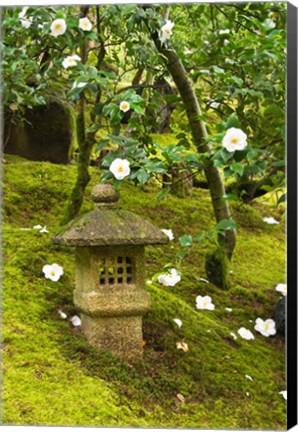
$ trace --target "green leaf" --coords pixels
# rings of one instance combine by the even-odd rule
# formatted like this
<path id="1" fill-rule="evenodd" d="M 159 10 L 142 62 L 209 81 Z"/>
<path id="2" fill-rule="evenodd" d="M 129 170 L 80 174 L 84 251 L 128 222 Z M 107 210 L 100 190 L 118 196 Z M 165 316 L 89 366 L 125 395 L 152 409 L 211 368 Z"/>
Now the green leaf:
<path id="1" fill-rule="evenodd" d="M 170 188 L 164 188 L 158 193 L 157 198 L 159 200 L 160 200 L 164 199 L 169 192 L 170 192 Z"/>
<path id="2" fill-rule="evenodd" d="M 229 219 L 222 219 L 217 225 L 215 229 L 218 231 L 222 231 L 231 230 L 236 228 L 236 224 L 234 220 L 231 218 Z"/>
<path id="3" fill-rule="evenodd" d="M 110 141 L 108 140 L 104 140 L 100 141 L 99 143 L 97 143 L 96 147 L 96 151 L 102 151 L 106 146 L 107 145 L 108 145 Z"/>
<path id="4" fill-rule="evenodd" d="M 192 236 L 187 234 L 184 235 L 179 238 L 179 243 L 180 241 L 181 246 L 186 247 L 188 247 L 192 245 L 193 241 Z"/>
<path id="5" fill-rule="evenodd" d="M 240 122 L 236 114 L 234 114 L 234 113 L 230 115 L 227 121 L 226 126 L 227 129 L 234 127 L 235 128 L 241 128 Z"/>
<path id="6" fill-rule="evenodd" d="M 146 172 L 144 168 L 142 168 L 138 170 L 136 178 L 137 178 L 140 183 L 140 184 L 144 185 L 150 178 L 150 175 Z"/>
<path id="7" fill-rule="evenodd" d="M 236 200 L 238 199 L 237 195 L 233 194 L 224 194 L 221 199 L 224 200 Z"/>
<path id="8" fill-rule="evenodd" d="M 159 174 L 166 173 L 166 166 L 160 161 L 154 162 L 156 161 L 150 161 L 143 167 L 148 171 L 146 172 Z"/>
<path id="9" fill-rule="evenodd" d="M 137 114 L 144 115 L 145 113 L 145 112 L 144 108 L 143 108 L 136 104 L 132 103 L 131 106 L 132 110 L 133 108 L 134 110 Z"/>
<path id="10" fill-rule="evenodd" d="M 277 202 L 277 206 L 282 203 L 285 202 L 286 202 L 286 193 L 283 194 L 279 197 Z"/>
<path id="11" fill-rule="evenodd" d="M 284 167 L 285 165 L 285 160 L 278 160 L 280 161 L 273 162 L 272 165 L 274 167 Z"/>
<path id="12" fill-rule="evenodd" d="M 242 176 L 244 171 L 244 167 L 240 164 L 236 162 L 234 162 L 230 165 L 230 169 L 234 172 L 240 175 L 241 176 Z"/>

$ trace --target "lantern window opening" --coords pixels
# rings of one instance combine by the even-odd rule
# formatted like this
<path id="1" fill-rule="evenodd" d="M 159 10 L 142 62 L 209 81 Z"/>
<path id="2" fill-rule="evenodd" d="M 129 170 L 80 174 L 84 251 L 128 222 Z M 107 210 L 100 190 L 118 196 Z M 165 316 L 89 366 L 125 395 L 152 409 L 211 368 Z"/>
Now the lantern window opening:
<path id="1" fill-rule="evenodd" d="M 132 284 L 134 280 L 133 273 L 133 260 L 129 257 L 110 257 L 106 258 L 101 258 L 99 266 L 99 281 L 100 285 Z"/>

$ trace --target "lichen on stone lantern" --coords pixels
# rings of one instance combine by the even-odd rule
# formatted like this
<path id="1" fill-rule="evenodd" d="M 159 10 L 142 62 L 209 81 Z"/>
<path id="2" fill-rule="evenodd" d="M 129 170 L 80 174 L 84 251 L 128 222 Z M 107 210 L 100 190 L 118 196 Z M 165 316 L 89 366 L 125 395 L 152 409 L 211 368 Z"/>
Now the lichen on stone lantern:
<path id="1" fill-rule="evenodd" d="M 132 362 L 141 358 L 143 350 L 142 345 L 142 316 L 150 309 L 150 294 L 146 291 L 145 272 L 145 245 L 166 244 L 169 240 L 164 233 L 149 222 L 131 212 L 117 208 L 117 202 L 119 198 L 119 192 L 115 190 L 111 184 L 103 183 L 95 185 L 91 193 L 95 208 L 90 212 L 78 217 L 71 222 L 52 238 L 53 243 L 62 245 L 75 247 L 76 267 L 74 299 L 74 303 L 81 313 L 82 331 L 91 345 L 96 347 L 110 350 L 124 359 Z"/>

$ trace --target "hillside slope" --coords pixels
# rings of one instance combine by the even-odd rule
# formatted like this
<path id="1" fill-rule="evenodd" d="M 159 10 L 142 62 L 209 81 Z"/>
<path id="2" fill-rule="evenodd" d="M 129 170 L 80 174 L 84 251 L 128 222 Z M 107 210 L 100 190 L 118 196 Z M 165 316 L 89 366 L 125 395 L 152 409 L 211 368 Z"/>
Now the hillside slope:
<path id="1" fill-rule="evenodd" d="M 4 272 L 2 319 L 3 379 L 2 424 L 85 426 L 123 426 L 191 428 L 286 429 L 285 401 L 279 392 L 286 389 L 284 339 L 280 334 L 267 339 L 253 329 L 256 317 L 272 318 L 279 296 L 274 287 L 285 280 L 285 250 L 283 218 L 277 209 L 264 202 L 255 203 L 253 207 L 234 205 L 232 212 L 238 228 L 238 241 L 231 269 L 231 290 L 223 291 L 203 281 L 205 250 L 196 246 L 181 264 L 182 280 L 173 287 L 164 287 L 156 282 L 147 286 L 152 298 L 152 308 L 143 321 L 144 343 L 144 359 L 134 367 L 121 361 L 110 353 L 90 347 L 79 330 L 72 327 L 68 320 L 62 320 L 58 312 L 62 310 L 70 317 L 77 313 L 72 300 L 74 281 L 74 250 L 53 245 L 50 239 L 58 228 L 65 204 L 76 176 L 76 166 L 60 166 L 42 162 L 31 162 L 15 157 L 7 157 L 4 172 L 3 254 Z M 195 190 L 192 198 L 179 199 L 169 195 L 164 201 L 157 201 L 155 187 L 142 190 L 124 182 L 121 191 L 120 206 L 142 215 L 159 227 L 173 230 L 176 239 L 167 245 L 147 248 L 147 280 L 173 259 L 180 248 L 178 238 L 184 234 L 198 234 L 202 230 L 210 230 L 214 224 L 208 191 Z M 55 262 L 63 266 L 64 274 L 57 283 L 44 278 L 41 267 Z M 211 296 L 215 307 L 215 311 L 195 310 L 195 299 L 198 294 Z M 230 335 L 243 326 L 251 330 L 255 336 L 255 340 L 247 341 L 238 336 L 237 341 Z M 91 186 L 97 182 L 100 173 L 92 168 L 92 180 L 87 192 L 83 211 L 92 207 L 89 197 Z M 262 220 L 264 216 L 273 216 L 282 222 L 278 225 L 267 225 Z M 186 353 L 176 348 L 176 341 L 186 341 L 190 350 Z M 48 234 L 32 228 L 38 224 L 47 226 Z M 181 329 L 172 321 L 179 317 L 183 323 Z"/>

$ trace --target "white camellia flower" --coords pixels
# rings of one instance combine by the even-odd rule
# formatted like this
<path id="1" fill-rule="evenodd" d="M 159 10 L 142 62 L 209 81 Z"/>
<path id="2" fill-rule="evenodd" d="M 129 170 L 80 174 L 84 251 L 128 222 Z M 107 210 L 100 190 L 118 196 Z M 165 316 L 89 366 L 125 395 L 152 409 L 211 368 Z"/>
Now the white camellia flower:
<path id="1" fill-rule="evenodd" d="M 32 17 L 26 17 L 26 14 L 28 7 L 23 7 L 21 12 L 18 15 L 19 19 L 20 17 L 22 27 L 26 28 L 26 29 L 30 27 L 32 23 Z"/>
<path id="2" fill-rule="evenodd" d="M 64 19 L 57 19 L 53 21 L 51 25 L 51 35 L 55 37 L 59 37 L 57 36 L 62 35 L 66 32 L 67 27 L 66 23 Z"/>
<path id="3" fill-rule="evenodd" d="M 196 307 L 197 309 L 208 310 L 213 310 L 215 309 L 215 305 L 212 302 L 212 300 L 210 296 L 204 296 L 204 297 L 199 295 L 199 296 L 196 297 Z"/>
<path id="4" fill-rule="evenodd" d="M 30 28 L 31 24 L 32 26 L 33 17 L 29 17 L 29 18 L 25 16 L 22 18 L 21 19 L 21 23 L 22 27 L 26 29 Z"/>
<path id="5" fill-rule="evenodd" d="M 232 127 L 228 129 L 224 137 L 222 142 L 223 146 L 227 151 L 232 152 L 236 151 L 237 150 L 243 150 L 247 145 L 247 136 L 241 129 Z"/>
<path id="6" fill-rule="evenodd" d="M 259 332 L 264 336 L 268 337 L 276 334 L 275 322 L 271 319 L 268 319 L 265 321 L 260 318 L 257 318 L 255 322 L 256 322 L 255 327 L 254 325 L 255 330 Z"/>
<path id="7" fill-rule="evenodd" d="M 286 296 L 287 294 L 287 284 L 286 284 L 281 283 L 276 286 L 276 291 L 280 292 L 283 296 Z"/>
<path id="8" fill-rule="evenodd" d="M 181 280 L 181 276 L 180 275 L 176 269 L 173 268 L 169 270 L 168 273 L 162 274 L 158 276 L 158 282 L 166 286 L 174 286 Z"/>
<path id="9" fill-rule="evenodd" d="M 45 265 L 42 270 L 45 275 L 45 278 L 50 279 L 53 281 L 58 281 L 63 274 L 63 268 L 57 264 L 55 263 L 51 265 Z"/>
<path id="10" fill-rule="evenodd" d="M 272 217 L 264 217 L 263 220 L 265 222 L 268 224 L 279 224 L 279 222 Z"/>
<path id="11" fill-rule="evenodd" d="M 170 20 L 166 20 L 165 24 L 161 27 L 161 35 L 160 40 L 162 44 L 164 44 L 166 40 L 170 39 L 170 38 L 172 34 L 172 28 L 173 28 L 175 24 L 171 21 Z"/>
<path id="12" fill-rule="evenodd" d="M 19 18 L 24 18 L 26 15 L 26 13 L 28 9 L 27 5 L 26 7 L 23 7 L 22 10 L 18 15 Z"/>
<path id="13" fill-rule="evenodd" d="M 173 240 L 174 238 L 174 237 L 173 233 L 171 229 L 161 229 L 161 231 L 170 239 L 168 240 Z"/>
<path id="14" fill-rule="evenodd" d="M 116 158 L 111 164 L 109 168 L 109 169 L 117 180 L 121 180 L 130 174 L 130 164 L 128 160 L 124 159 Z"/>
<path id="15" fill-rule="evenodd" d="M 72 55 L 74 56 L 69 56 L 64 59 L 62 63 L 62 66 L 66 69 L 70 67 L 73 67 L 77 65 L 77 62 L 81 60 L 81 58 L 77 55 Z"/>
<path id="16" fill-rule="evenodd" d="M 129 111 L 130 107 L 130 106 L 129 102 L 125 101 L 122 101 L 119 106 L 120 110 L 124 112 L 125 112 Z"/>
<path id="17" fill-rule="evenodd" d="M 254 338 L 254 336 L 251 331 L 243 327 L 241 327 L 238 331 L 238 333 L 243 339 L 248 340 L 253 340 Z"/>
<path id="18" fill-rule="evenodd" d="M 184 351 L 184 352 L 188 352 L 189 350 L 188 344 L 184 342 L 177 342 L 176 345 L 177 349 L 180 349 Z"/>
<path id="19" fill-rule="evenodd" d="M 73 316 L 70 320 L 73 326 L 76 327 L 81 326 L 81 319 L 77 316 L 75 316 L 77 315 Z"/>
<path id="20" fill-rule="evenodd" d="M 285 398 L 283 399 L 287 400 L 287 390 L 285 390 L 278 393 L 280 394 Z"/>
<path id="21" fill-rule="evenodd" d="M 179 328 L 182 326 L 182 321 L 179 319 L 177 318 L 172 320 L 177 324 Z"/>
<path id="22" fill-rule="evenodd" d="M 84 31 L 90 31 L 92 28 L 92 24 L 90 20 L 86 17 L 79 19 L 79 28 L 83 30 Z"/>

